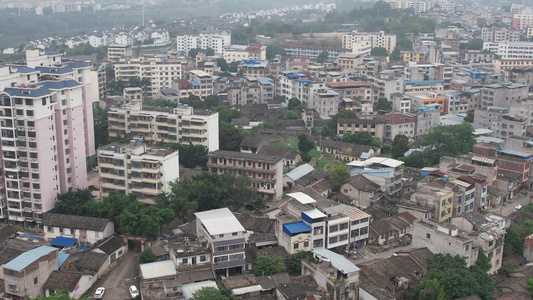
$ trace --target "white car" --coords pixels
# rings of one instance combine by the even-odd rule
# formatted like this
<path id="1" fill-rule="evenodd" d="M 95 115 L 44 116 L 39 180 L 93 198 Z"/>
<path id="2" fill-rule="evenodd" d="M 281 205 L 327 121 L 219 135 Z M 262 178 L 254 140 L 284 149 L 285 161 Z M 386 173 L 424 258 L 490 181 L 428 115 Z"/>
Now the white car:
<path id="1" fill-rule="evenodd" d="M 520 205 L 514 206 L 516 207 L 512 210 L 515 212 L 518 211 L 523 208 L 523 206 L 519 204 Z"/>
<path id="2" fill-rule="evenodd" d="M 105 292 L 105 288 L 104 287 L 101 287 L 97 288 L 94 294 L 94 299 L 102 299 Z"/>
<path id="3" fill-rule="evenodd" d="M 133 285 L 129 287 L 129 291 L 132 298 L 137 298 L 139 295 L 139 293 L 135 285 Z"/>

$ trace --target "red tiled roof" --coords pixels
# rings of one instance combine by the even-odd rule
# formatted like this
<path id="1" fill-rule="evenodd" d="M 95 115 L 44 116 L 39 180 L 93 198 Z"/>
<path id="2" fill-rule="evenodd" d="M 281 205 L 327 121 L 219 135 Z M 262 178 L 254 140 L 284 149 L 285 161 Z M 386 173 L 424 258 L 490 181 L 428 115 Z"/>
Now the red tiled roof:
<path id="1" fill-rule="evenodd" d="M 442 189 L 445 187 L 443 185 L 436 182 L 431 182 L 427 184 L 427 186 L 434 187 Z"/>
<path id="2" fill-rule="evenodd" d="M 456 179 L 467 182 L 470 184 L 475 184 L 475 180 L 473 178 L 466 176 L 461 176 Z"/>
<path id="3" fill-rule="evenodd" d="M 177 81 L 178 85 L 181 86 L 192 85 L 192 83 L 190 81 L 182 79 L 178 80 Z"/>
<path id="4" fill-rule="evenodd" d="M 392 114 L 388 114 L 380 116 L 381 119 L 386 121 L 387 124 L 399 124 L 410 123 L 414 123 L 416 119 L 416 117 L 403 114 L 399 113 L 390 113 Z"/>
<path id="5" fill-rule="evenodd" d="M 440 171 L 434 171 L 429 174 L 430 175 L 434 175 L 442 178 L 442 176 L 443 178 L 446 174 Z"/>

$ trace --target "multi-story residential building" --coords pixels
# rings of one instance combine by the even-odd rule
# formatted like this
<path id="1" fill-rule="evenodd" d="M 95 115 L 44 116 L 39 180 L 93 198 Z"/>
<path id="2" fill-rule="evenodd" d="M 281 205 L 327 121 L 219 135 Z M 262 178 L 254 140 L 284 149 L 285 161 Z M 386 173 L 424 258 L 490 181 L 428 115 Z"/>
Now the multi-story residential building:
<path id="1" fill-rule="evenodd" d="M 517 115 L 521 116 L 526 119 L 526 124 L 529 126 L 533 126 L 533 99 L 528 98 L 526 99 L 522 99 L 518 101 L 514 101 L 511 103 L 510 112 L 511 115 Z"/>
<path id="2" fill-rule="evenodd" d="M 143 92 L 142 88 L 138 87 L 127 87 L 123 89 L 123 97 L 129 99 L 131 103 L 141 103 L 143 100 Z"/>
<path id="3" fill-rule="evenodd" d="M 310 45 L 285 45 L 283 46 L 287 56 L 307 58 L 316 59 L 322 51 L 328 51 L 328 58 L 333 60 L 341 54 L 347 52 L 346 49 L 339 49 L 331 47 L 316 46 Z"/>
<path id="4" fill-rule="evenodd" d="M 502 42 L 496 43 L 483 43 L 483 50 L 488 50 L 499 56 L 503 59 L 533 59 L 533 42 Z"/>
<path id="5" fill-rule="evenodd" d="M 454 192 L 455 190 L 454 208 L 454 215 L 459 215 L 474 210 L 475 202 L 475 180 L 467 176 L 461 176 L 452 179 L 448 182 L 455 187 Z"/>
<path id="6" fill-rule="evenodd" d="M 150 149 L 144 144 L 141 139 L 135 139 L 127 144 L 110 144 L 99 148 L 98 152 L 99 170 L 99 178 L 102 197 L 107 197 L 110 191 L 115 191 L 122 194 L 136 194 L 141 201 L 150 204 L 155 204 L 154 200 L 161 192 L 170 192 L 170 183 L 179 179 L 179 162 L 178 151 L 161 147 Z"/>
<path id="7" fill-rule="evenodd" d="M 25 252 L 10 260 L 2 266 L 2 270 L 0 277 L 6 284 L 5 293 L 15 299 L 23 299 L 27 297 L 31 297 L 44 296 L 43 287 L 51 273 L 58 269 L 58 248 L 47 246 L 41 246 Z"/>
<path id="8" fill-rule="evenodd" d="M 374 138 L 381 140 L 383 140 L 384 128 L 385 124 L 383 120 L 379 119 L 342 119 L 338 119 L 337 126 L 337 135 L 340 139 L 345 133 L 351 133 L 351 134 L 362 131 L 369 132 L 372 136 Z"/>
<path id="9" fill-rule="evenodd" d="M 400 52 L 402 59 L 402 61 L 407 62 L 423 62 L 427 61 L 428 56 L 427 53 L 418 51 L 402 51 Z"/>
<path id="10" fill-rule="evenodd" d="M 125 57 L 132 57 L 133 55 L 133 51 L 132 46 L 126 45 L 109 45 L 108 48 L 108 60 L 111 61 Z"/>
<path id="11" fill-rule="evenodd" d="M 3 161 L 9 218 L 14 222 L 42 219 L 42 213 L 51 210 L 54 206 L 58 193 L 64 193 L 71 189 L 87 187 L 86 144 L 86 133 L 84 121 L 84 102 L 88 100 L 83 97 L 82 85 L 72 79 L 66 80 L 41 82 L 35 85 L 6 88 L 2 91 L 0 106 L 1 116 Z"/>
<path id="12" fill-rule="evenodd" d="M 376 33 L 370 33 L 353 31 L 353 32 L 342 35 L 342 47 L 346 49 L 352 49 L 352 44 L 357 44 L 363 42 L 369 42 L 372 48 L 380 47 L 386 49 L 388 53 L 392 53 L 392 52 L 396 46 L 396 35 L 391 34 L 387 34 L 383 31 Z"/>
<path id="13" fill-rule="evenodd" d="M 417 184 L 417 190 L 410 196 L 410 201 L 399 204 L 400 212 L 407 211 L 416 216 L 418 215 L 416 211 L 421 207 L 425 207 L 428 208 L 427 213 L 417 219 L 428 219 L 440 222 L 447 220 L 453 216 L 454 212 L 454 191 L 451 186 L 448 185 L 443 181 L 439 179 L 427 178 Z"/>
<path id="14" fill-rule="evenodd" d="M 232 45 L 224 47 L 223 52 L 223 57 L 227 63 L 230 63 L 245 60 L 266 60 L 266 46 L 262 46 L 256 45 L 252 46 L 238 45 Z"/>
<path id="15" fill-rule="evenodd" d="M 467 62 L 476 64 L 479 63 L 492 63 L 494 59 L 494 54 L 486 51 L 476 50 L 468 50 L 464 52 L 464 58 Z"/>
<path id="16" fill-rule="evenodd" d="M 95 67 L 92 68 L 91 71 L 92 95 L 99 97 L 97 99 L 93 99 L 94 103 L 100 99 L 104 99 L 107 93 L 107 85 L 106 66 L 102 64 L 102 65 Z"/>
<path id="17" fill-rule="evenodd" d="M 493 60 L 495 73 L 508 73 L 512 70 L 516 68 L 529 68 L 533 67 L 533 59 L 527 58 L 513 58 L 511 59 L 497 59 Z"/>
<path id="18" fill-rule="evenodd" d="M 505 219 L 501 217 L 493 215 L 486 217 L 477 212 L 471 212 L 469 213 L 451 218 L 449 222 L 440 222 L 436 223 L 428 220 L 417 221 L 414 223 L 413 242 L 414 247 L 426 247 L 433 253 L 449 254 L 453 256 L 458 255 L 466 259 L 467 267 L 474 265 L 478 258 L 478 251 L 481 247 L 490 260 L 491 268 L 487 273 L 494 274 L 502 266 L 503 246 L 505 235 Z"/>
<path id="19" fill-rule="evenodd" d="M 439 105 L 440 113 L 444 114 L 448 113 L 449 103 L 446 99 L 442 93 L 432 92 L 424 92 L 420 93 L 413 93 L 408 95 L 411 99 L 411 105 L 415 107 L 434 105 Z"/>
<path id="20" fill-rule="evenodd" d="M 211 255 L 212 259 L 211 261 L 214 272 L 218 275 L 230 276 L 234 275 L 243 274 L 245 270 L 245 235 L 247 231 L 245 229 L 238 220 L 228 208 L 223 208 L 200 212 L 195 213 L 196 219 L 196 234 L 199 239 L 206 240 L 211 247 L 212 251 Z"/>
<path id="21" fill-rule="evenodd" d="M 326 89 L 321 89 L 319 90 L 315 90 L 313 94 L 311 94 L 311 99 L 307 107 L 311 109 L 315 109 L 321 116 L 332 116 L 336 114 L 339 110 L 340 102 L 340 98 L 338 93 L 332 90 Z"/>
<path id="22" fill-rule="evenodd" d="M 246 77 L 241 80 L 239 85 L 232 86 L 228 88 L 228 102 L 232 105 L 244 105 L 255 104 L 262 103 L 260 104 L 268 103 L 272 101 L 274 96 L 274 84 L 273 80 L 267 77 Z"/>
<path id="23" fill-rule="evenodd" d="M 521 30 L 525 30 L 529 27 L 533 27 L 533 14 L 528 14 L 530 13 L 525 14 L 519 13 L 515 13 L 517 14 L 513 14 L 512 25 L 512 27 Z"/>
<path id="24" fill-rule="evenodd" d="M 337 56 L 337 60 L 336 62 L 338 66 L 345 70 L 353 70 L 363 63 L 363 61 L 362 56 L 370 53 L 370 49 L 369 48 L 368 53 L 362 54 L 348 53 L 344 53 Z"/>
<path id="25" fill-rule="evenodd" d="M 429 104 L 431 105 L 426 105 L 418 107 L 418 111 L 412 111 L 416 116 L 415 137 L 418 138 L 428 133 L 434 127 L 439 125 L 440 119 L 440 108 L 438 104 Z"/>
<path id="26" fill-rule="evenodd" d="M 527 98 L 528 90 L 528 86 L 524 85 L 511 83 L 505 84 L 494 84 L 483 86 L 481 89 L 481 108 L 495 107 L 510 108 L 512 102 Z"/>
<path id="27" fill-rule="evenodd" d="M 436 92 L 443 91 L 444 89 L 444 80 L 424 80 L 420 81 L 405 81 L 404 84 L 403 90 L 405 95 L 427 92 Z"/>
<path id="28" fill-rule="evenodd" d="M 265 76 L 269 75 L 268 61 L 248 60 L 242 60 L 238 67 L 239 71 L 241 71 L 243 76 L 265 77 Z"/>
<path id="29" fill-rule="evenodd" d="M 120 58 L 114 65 L 116 80 L 128 81 L 131 77 L 137 77 L 141 79 L 147 78 L 150 82 L 150 85 L 143 87 L 146 97 L 151 98 L 157 93 L 159 89 L 168 88 L 172 88 L 172 82 L 182 78 L 183 74 L 182 67 L 183 61 L 175 59 L 168 59 L 157 57 L 142 56 L 138 58 Z"/>
<path id="30" fill-rule="evenodd" d="M 200 48 L 205 50 L 205 49 L 209 48 L 213 49 L 215 53 L 223 53 L 224 47 L 231 44 L 231 33 L 222 32 L 218 34 L 201 34 L 197 36 L 187 35 L 181 36 L 177 36 L 177 51 L 187 53 L 192 49 Z"/>
<path id="31" fill-rule="evenodd" d="M 193 88 L 196 87 L 194 94 L 198 96 L 203 99 L 204 99 L 208 96 L 213 94 L 213 79 L 210 74 L 203 71 L 197 70 L 190 70 L 188 74 L 189 81 L 193 84 Z"/>
<path id="32" fill-rule="evenodd" d="M 359 289 L 359 273 L 360 269 L 352 262 L 342 255 L 336 253 L 326 249 L 314 249 L 312 252 L 313 257 L 319 260 L 321 264 L 318 265 L 309 263 L 305 260 L 302 261 L 302 275 L 309 275 L 313 277 L 321 289 L 330 291 L 328 293 L 332 299 L 358 299 Z"/>
<path id="33" fill-rule="evenodd" d="M 509 80 L 515 84 L 524 85 L 528 86 L 529 90 L 528 91 L 529 93 L 533 92 L 533 69 L 532 67 L 524 68 L 520 67 L 522 68 L 514 68 L 510 70 L 510 75 Z"/>
<path id="34" fill-rule="evenodd" d="M 265 155 L 229 151 L 217 150 L 209 154 L 208 168 L 210 173 L 217 174 L 229 173 L 235 176 L 247 175 L 252 180 L 252 187 L 257 189 L 259 193 L 263 195 L 269 199 L 276 200 L 280 199 L 282 195 L 283 181 L 283 159 L 280 157 Z"/>
<path id="35" fill-rule="evenodd" d="M 378 157 L 373 157 L 363 161 L 353 161 L 347 164 L 351 176 L 355 176 L 357 174 L 362 174 L 367 178 L 380 185 L 383 192 L 392 196 L 397 194 L 401 189 L 403 185 L 402 175 L 403 177 L 403 171 L 400 167 L 404 162 L 388 158 Z"/>
<path id="36" fill-rule="evenodd" d="M 391 96 L 390 101 L 389 101 L 392 107 L 392 110 L 396 112 L 405 113 L 411 111 L 411 99 L 409 96 L 399 93 L 392 93 Z"/>
<path id="37" fill-rule="evenodd" d="M 353 100 L 359 100 L 372 101 L 372 84 L 366 81 L 346 81 L 344 82 L 328 82 L 327 85 L 329 87 L 334 91 L 338 93 L 340 98 L 349 98 Z"/>
<path id="38" fill-rule="evenodd" d="M 489 43 L 496 43 L 508 41 L 509 42 L 516 42 L 520 41 L 520 30 L 511 29 L 503 27 L 483 27 L 481 31 L 481 38 L 484 42 Z"/>
<path id="39" fill-rule="evenodd" d="M 491 136 L 494 137 L 504 139 L 512 135 L 524 136 L 526 131 L 527 119 L 519 115 L 513 115 L 509 114 L 509 109 L 500 107 L 489 107 L 485 109 L 474 110 L 474 128 L 487 129 L 492 130 Z"/>
<path id="40" fill-rule="evenodd" d="M 384 123 L 383 141 L 387 141 L 392 142 L 392 141 L 396 135 L 401 134 L 406 135 L 410 139 L 414 139 L 416 135 L 416 114 L 410 113 L 389 113 L 391 114 L 382 115 L 377 118 Z"/>
<path id="41" fill-rule="evenodd" d="M 205 146 L 211 151 L 218 150 L 219 146 L 218 121 L 218 113 L 199 110 L 195 113 L 192 107 L 185 105 L 179 105 L 175 108 L 168 108 L 144 106 L 140 103 L 133 105 L 128 104 L 111 108 L 108 114 L 108 130 L 110 138 L 123 137 L 128 134 L 142 138 L 145 142 L 154 144 L 159 143 L 177 143 L 199 145 Z"/>
<path id="42" fill-rule="evenodd" d="M 378 76 L 368 76 L 366 80 L 373 84 L 372 99 L 372 103 L 376 104 L 380 98 L 384 98 L 391 99 L 391 95 L 397 93 L 404 94 L 404 82 L 402 74 L 391 70 L 392 71 L 387 71 L 379 72 Z"/>
<path id="43" fill-rule="evenodd" d="M 533 155 L 530 153 L 517 151 L 504 148 L 501 143 L 487 142 L 479 142 L 474 147 L 474 155 L 479 155 L 495 159 L 498 163 L 498 171 L 500 174 L 502 170 L 512 172 L 518 174 L 518 181 L 520 185 L 526 184 L 531 177 L 531 158 Z M 514 196 L 512 193 L 510 196 Z"/>

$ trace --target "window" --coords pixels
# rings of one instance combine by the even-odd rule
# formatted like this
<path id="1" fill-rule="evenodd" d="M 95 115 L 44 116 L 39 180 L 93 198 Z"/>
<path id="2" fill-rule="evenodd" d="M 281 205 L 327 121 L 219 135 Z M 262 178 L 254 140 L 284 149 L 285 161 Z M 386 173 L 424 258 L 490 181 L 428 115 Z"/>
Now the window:
<path id="1" fill-rule="evenodd" d="M 341 235 L 339 237 L 339 241 L 346 241 L 348 239 L 348 235 L 346 234 Z"/>
<path id="2" fill-rule="evenodd" d="M 359 236 L 359 229 L 354 229 L 356 230 L 352 230 L 351 233 L 351 238 L 355 238 L 355 237 Z"/>
<path id="3" fill-rule="evenodd" d="M 233 236 L 237 236 L 239 234 L 237 232 L 233 232 L 232 235 Z"/>
<path id="4" fill-rule="evenodd" d="M 188 263 L 188 259 L 187 258 L 183 258 L 182 260 L 182 264 L 187 264 Z"/>
<path id="5" fill-rule="evenodd" d="M 336 243 L 338 238 L 336 237 L 332 237 L 330 238 L 329 239 L 329 244 L 331 244 Z"/>
<path id="6" fill-rule="evenodd" d="M 206 261 L 206 256 L 205 255 L 201 255 L 200 258 L 200 262 L 202 262 Z"/>
<path id="7" fill-rule="evenodd" d="M 298 249 L 299 247 L 299 243 L 297 242 L 293 244 L 293 249 Z"/>
<path id="8" fill-rule="evenodd" d="M 426 233 L 426 238 L 430 239 L 431 238 L 431 234 L 430 233 Z"/>
<path id="9" fill-rule="evenodd" d="M 304 248 L 310 247 L 309 246 L 309 241 L 304 241 Z"/>
<path id="10" fill-rule="evenodd" d="M 360 229 L 360 235 L 363 235 L 368 234 L 368 227 L 364 227 Z"/>
<path id="11" fill-rule="evenodd" d="M 224 237 L 224 234 L 219 234 L 219 237 Z"/>
<path id="12" fill-rule="evenodd" d="M 348 223 L 343 223 L 339 225 L 339 230 L 344 230 L 348 228 Z"/>
<path id="13" fill-rule="evenodd" d="M 333 225 L 329 227 L 329 231 L 331 232 L 335 232 L 338 231 L 338 225 Z"/>
<path id="14" fill-rule="evenodd" d="M 35 285 L 36 284 L 38 283 L 38 279 L 36 276 L 33 281 Z"/>
<path id="15" fill-rule="evenodd" d="M 32 110 L 27 110 L 26 113 L 27 116 L 34 116 L 34 111 Z"/>

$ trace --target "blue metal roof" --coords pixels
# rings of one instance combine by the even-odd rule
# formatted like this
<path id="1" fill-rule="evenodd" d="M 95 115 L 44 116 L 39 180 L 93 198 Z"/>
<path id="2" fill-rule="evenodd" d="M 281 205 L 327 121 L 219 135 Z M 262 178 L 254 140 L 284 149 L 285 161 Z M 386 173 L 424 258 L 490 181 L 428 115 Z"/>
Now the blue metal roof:
<path id="1" fill-rule="evenodd" d="M 69 80 L 46 81 L 40 82 L 39 84 L 44 86 L 50 89 L 56 90 L 58 89 L 69 88 L 77 86 L 78 86 L 82 85 L 76 81 L 72 79 L 67 79 Z"/>
<path id="2" fill-rule="evenodd" d="M 329 259 L 331 261 L 331 265 L 339 271 L 345 274 L 356 272 L 360 270 L 355 264 L 343 256 L 323 248 L 315 249 L 314 248 L 313 253 L 321 258 Z"/>
<path id="3" fill-rule="evenodd" d="M 79 240 L 75 238 L 61 237 L 61 236 L 53 239 L 50 243 L 50 245 L 54 246 L 67 247 L 71 247 L 76 244 L 76 242 Z"/>
<path id="4" fill-rule="evenodd" d="M 88 62 L 79 61 L 75 61 L 73 62 L 67 62 L 65 63 L 68 67 L 73 68 L 79 68 L 90 67 L 90 64 L 86 63 Z"/>
<path id="5" fill-rule="evenodd" d="M 293 180 L 297 180 L 302 177 L 308 174 L 314 170 L 314 167 L 306 163 L 295 168 L 285 175 Z"/>
<path id="6" fill-rule="evenodd" d="M 80 247 L 77 249 L 84 251 L 90 250 L 89 249 L 89 247 L 85 246 L 84 247 Z"/>
<path id="7" fill-rule="evenodd" d="M 300 79 L 297 81 L 304 83 L 311 83 L 312 81 L 308 79 Z"/>
<path id="8" fill-rule="evenodd" d="M 17 68 L 17 72 L 20 73 L 31 73 L 38 72 L 38 71 L 32 68 L 26 67 L 28 66 L 24 66 L 14 65 L 16 66 L 11 66 Z"/>
<path id="9" fill-rule="evenodd" d="M 46 50 L 44 53 L 44 55 L 50 55 L 54 56 L 58 55 L 62 55 L 62 53 L 56 51 L 50 50 Z"/>
<path id="10" fill-rule="evenodd" d="M 265 78 L 259 77 L 261 78 L 257 78 L 258 82 L 259 82 L 263 85 L 272 85 L 272 84 L 271 80 Z"/>
<path id="11" fill-rule="evenodd" d="M 42 73 L 49 74 L 64 74 L 68 73 L 73 72 L 73 69 L 72 68 L 68 66 L 58 67 L 47 67 L 37 66 L 34 68 Z M 56 71 L 51 71 L 54 70 Z"/>
<path id="12" fill-rule="evenodd" d="M 303 222 L 296 222 L 298 223 L 287 224 L 283 225 L 283 232 L 289 235 L 290 236 L 292 236 L 296 234 L 304 232 L 308 232 L 312 231 L 312 228 Z"/>
<path id="13" fill-rule="evenodd" d="M 502 149 L 498 151 L 500 152 L 511 155 L 518 156 L 525 158 L 530 157 L 532 154 L 527 153 L 519 151 L 517 151 L 509 149 Z"/>
<path id="14" fill-rule="evenodd" d="M 9 87 L 4 89 L 4 92 L 10 95 L 11 96 L 18 96 L 31 98 L 32 97 L 42 97 L 51 93 L 51 92 L 48 88 L 43 86 L 38 86 L 40 87 L 32 89 L 24 88 L 13 88 Z"/>
<path id="15" fill-rule="evenodd" d="M 58 269 L 60 268 L 70 255 L 70 254 L 59 252 L 58 253 Z"/>
<path id="16" fill-rule="evenodd" d="M 7 263 L 3 266 L 6 269 L 12 270 L 17 272 L 21 271 L 31 264 L 37 260 L 42 257 L 58 250 L 58 249 L 53 247 L 47 246 L 40 246 L 40 247 L 33 249 L 21 254 L 12 260 Z"/>
<path id="17" fill-rule="evenodd" d="M 199 86 L 200 85 L 199 82 L 195 81 L 190 81 L 193 86 Z"/>

